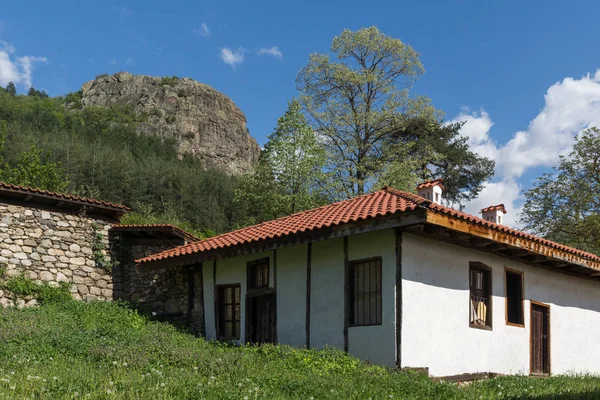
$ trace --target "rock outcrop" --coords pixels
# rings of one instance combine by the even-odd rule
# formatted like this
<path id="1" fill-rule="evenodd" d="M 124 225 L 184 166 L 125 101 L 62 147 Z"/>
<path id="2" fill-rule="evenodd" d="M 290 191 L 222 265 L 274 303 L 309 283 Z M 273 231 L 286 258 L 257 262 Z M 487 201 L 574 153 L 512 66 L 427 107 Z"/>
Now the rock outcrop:
<path id="1" fill-rule="evenodd" d="M 135 113 L 147 116 L 146 121 L 139 124 L 138 129 L 140 134 L 155 135 L 176 138 L 179 155 L 190 154 L 199 158 L 208 166 L 213 166 L 231 174 L 240 174 L 248 171 L 258 160 L 260 149 L 255 140 L 249 134 L 244 113 L 228 97 L 209 86 L 189 78 L 138 76 L 123 71 L 114 75 L 100 76 L 82 86 L 82 105 L 86 107 L 90 106 L 109 107 L 115 105 L 125 105 L 133 107 Z"/>

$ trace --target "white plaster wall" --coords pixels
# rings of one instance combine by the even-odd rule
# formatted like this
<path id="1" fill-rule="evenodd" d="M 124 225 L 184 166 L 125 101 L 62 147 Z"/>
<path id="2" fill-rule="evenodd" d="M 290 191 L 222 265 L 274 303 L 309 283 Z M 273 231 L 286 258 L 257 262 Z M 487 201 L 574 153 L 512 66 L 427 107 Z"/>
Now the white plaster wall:
<path id="1" fill-rule="evenodd" d="M 374 363 L 392 366 L 395 365 L 395 273 L 396 266 L 395 249 L 395 236 L 393 230 L 389 229 L 349 237 L 349 248 L 348 253 L 350 261 L 376 257 L 381 257 L 382 261 L 382 324 L 374 326 L 363 326 L 349 327 L 348 337 L 349 341 L 349 353 L 357 357 Z"/>
<path id="2" fill-rule="evenodd" d="M 402 257 L 403 282 L 402 367 L 429 367 L 432 375 L 442 376 L 473 372 L 494 372 L 510 374 L 529 374 L 530 300 L 550 304 L 551 372 L 555 374 L 570 372 L 583 372 L 600 373 L 600 347 L 595 345 L 596 338 L 600 336 L 600 284 L 519 263 L 497 256 L 419 237 L 404 233 Z M 479 261 L 492 268 L 492 331 L 469 328 L 469 261 Z M 507 326 L 505 320 L 504 267 L 524 271 L 525 327 Z"/>
<path id="3" fill-rule="evenodd" d="M 302 347 L 306 345 L 306 287 L 307 265 L 307 245 L 297 246 L 277 249 L 277 316 L 278 342 L 295 346 Z"/>
<path id="4" fill-rule="evenodd" d="M 273 252 L 269 251 L 243 256 L 219 260 L 217 261 L 216 276 L 216 285 L 229 284 L 240 284 L 240 339 L 236 342 L 244 344 L 245 336 L 245 325 L 246 303 L 245 299 L 247 279 L 246 274 L 247 263 L 251 261 L 269 257 L 270 266 L 269 270 L 270 272 L 269 283 L 272 288 L 273 284 Z M 216 324 L 214 310 L 213 261 L 204 262 L 203 271 L 205 300 L 205 306 L 206 336 L 208 340 L 216 339 Z"/>
<path id="5" fill-rule="evenodd" d="M 311 317 L 310 334 L 311 348 L 318 348 L 327 346 L 336 347 L 340 349 L 344 349 L 344 337 L 343 333 L 344 323 L 344 259 L 343 238 L 336 238 L 325 241 L 317 242 L 312 244 L 311 285 L 311 308 L 310 313 Z"/>

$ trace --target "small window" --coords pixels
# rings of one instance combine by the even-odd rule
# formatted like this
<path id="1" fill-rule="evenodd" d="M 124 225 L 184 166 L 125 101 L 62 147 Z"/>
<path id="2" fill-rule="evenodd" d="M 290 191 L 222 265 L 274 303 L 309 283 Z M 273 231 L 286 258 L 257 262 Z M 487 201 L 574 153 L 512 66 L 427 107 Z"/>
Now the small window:
<path id="1" fill-rule="evenodd" d="M 382 285 L 381 276 L 381 259 L 373 259 L 350 262 L 350 297 L 349 301 L 350 309 L 350 326 L 380 325 L 382 322 L 382 296 L 381 289 Z"/>
<path id="2" fill-rule="evenodd" d="M 524 326 L 523 292 L 523 275 L 521 272 L 509 270 L 505 270 L 506 294 L 506 318 L 507 324 L 511 324 L 515 325 Z"/>
<path id="3" fill-rule="evenodd" d="M 500 216 L 498 216 L 498 224 L 502 224 L 502 217 Z"/>
<path id="4" fill-rule="evenodd" d="M 435 200 L 438 204 L 439 202 L 439 193 L 435 193 Z"/>
<path id="5" fill-rule="evenodd" d="M 248 283 L 249 289 L 258 289 L 265 288 L 269 287 L 269 259 L 268 258 L 260 260 L 250 262 L 248 265 L 249 282 Z"/>
<path id="6" fill-rule="evenodd" d="M 492 325 L 491 288 L 492 288 L 491 269 L 482 263 L 472 262 L 470 265 L 469 283 L 470 287 L 470 326 L 474 327 L 491 329 Z"/>
<path id="7" fill-rule="evenodd" d="M 217 286 L 217 334 L 219 339 L 236 340 L 240 338 L 240 284 L 234 285 L 221 285 Z"/>

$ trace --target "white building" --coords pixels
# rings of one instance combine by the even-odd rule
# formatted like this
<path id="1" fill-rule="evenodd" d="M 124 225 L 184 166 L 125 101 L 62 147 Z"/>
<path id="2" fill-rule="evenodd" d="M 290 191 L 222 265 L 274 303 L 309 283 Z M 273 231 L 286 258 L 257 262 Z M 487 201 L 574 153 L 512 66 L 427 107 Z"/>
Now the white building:
<path id="1" fill-rule="evenodd" d="M 183 267 L 201 269 L 202 287 L 191 291 L 202 298 L 206 338 L 249 343 L 274 342 L 312 348 L 335 346 L 365 360 L 390 366 L 428 368 L 432 376 L 444 376 L 483 372 L 510 374 L 558 374 L 570 372 L 600 373 L 600 346 L 594 345 L 600 332 L 600 257 L 555 243 L 440 205 L 441 192 L 431 200 L 412 194 L 386 188 L 377 192 L 275 220 L 183 246 L 138 260 L 139 269 Z"/>

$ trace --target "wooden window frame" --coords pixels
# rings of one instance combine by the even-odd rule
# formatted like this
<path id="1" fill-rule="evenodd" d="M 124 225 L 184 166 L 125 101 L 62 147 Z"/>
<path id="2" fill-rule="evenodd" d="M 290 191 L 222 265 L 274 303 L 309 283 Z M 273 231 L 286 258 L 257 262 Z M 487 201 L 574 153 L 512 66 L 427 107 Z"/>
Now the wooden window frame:
<path id="1" fill-rule="evenodd" d="M 238 341 L 241 337 L 241 302 L 242 296 L 240 283 L 236 283 L 234 284 L 220 284 L 215 286 L 216 301 L 217 307 L 216 306 L 217 313 L 215 316 L 217 339 L 223 341 Z M 235 327 L 235 322 L 239 321 L 239 327 L 237 334 L 237 336 L 229 337 L 221 335 L 222 324 L 225 322 L 223 316 L 224 312 L 222 290 L 233 288 L 233 307 L 232 314 L 234 317 L 233 322 Z M 239 305 L 239 314 L 235 320 L 235 289 L 239 289 L 238 305 Z"/>
<path id="2" fill-rule="evenodd" d="M 525 301 L 524 290 L 524 273 L 525 272 L 508 268 L 504 268 L 504 282 L 505 304 L 505 319 L 506 325 L 516 327 L 525 328 L 525 309 L 524 305 Z M 507 277 L 509 273 L 514 274 L 520 275 L 521 279 L 521 309 L 522 323 L 520 324 L 508 321 L 508 281 Z"/>
<path id="3" fill-rule="evenodd" d="M 247 294 L 260 294 L 267 291 L 271 290 L 270 284 L 271 282 L 271 276 L 270 278 L 271 268 L 270 261 L 269 257 L 259 259 L 250 261 L 247 264 Z M 266 263 L 267 267 L 267 279 L 266 284 L 259 287 L 253 287 L 253 270 L 257 265 L 261 265 Z"/>
<path id="4" fill-rule="evenodd" d="M 493 330 L 493 273 L 492 268 L 485 264 L 481 262 L 473 261 L 469 262 L 468 277 L 468 285 L 469 317 L 469 327 L 476 329 L 491 331 Z M 471 276 L 472 276 L 471 272 L 473 269 L 477 270 L 482 271 L 488 276 L 487 283 L 489 290 L 489 304 L 487 308 L 486 325 L 479 325 L 471 323 Z"/>
<path id="5" fill-rule="evenodd" d="M 533 314 L 531 311 L 534 305 L 542 307 L 547 308 L 548 312 L 548 330 L 547 334 L 548 348 L 548 373 L 539 374 L 535 374 L 531 373 L 532 368 L 533 342 L 533 338 L 530 330 L 529 334 L 529 338 L 530 352 L 529 356 L 530 362 L 530 376 L 551 376 L 552 372 L 551 353 L 552 355 L 551 344 L 552 344 L 551 337 L 551 308 L 550 304 L 540 302 L 532 300 L 530 300 L 530 326 L 533 326 L 532 315 Z"/>
<path id="6" fill-rule="evenodd" d="M 348 261 L 348 299 L 349 311 L 348 315 L 349 319 L 348 323 L 348 327 L 358 327 L 377 326 L 381 326 L 383 323 L 382 313 L 383 301 L 382 272 L 383 272 L 382 259 L 381 257 L 373 257 L 369 258 Z M 353 285 L 353 278 L 355 265 L 375 261 L 379 261 L 379 281 L 377 282 L 380 293 L 380 302 L 377 304 L 376 309 L 377 314 L 375 318 L 378 323 L 356 324 L 353 319 L 354 315 L 354 308 L 355 306 L 354 301 L 355 295 Z"/>

